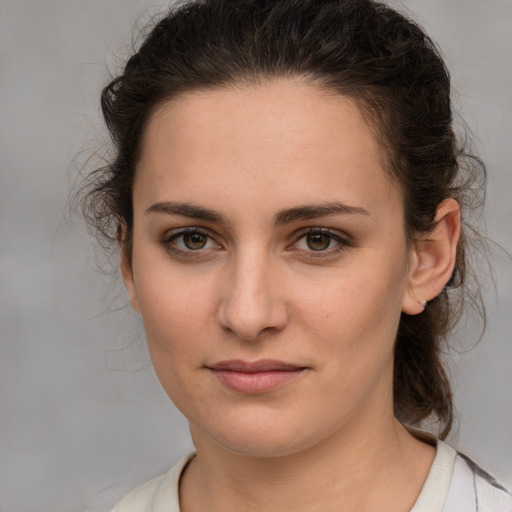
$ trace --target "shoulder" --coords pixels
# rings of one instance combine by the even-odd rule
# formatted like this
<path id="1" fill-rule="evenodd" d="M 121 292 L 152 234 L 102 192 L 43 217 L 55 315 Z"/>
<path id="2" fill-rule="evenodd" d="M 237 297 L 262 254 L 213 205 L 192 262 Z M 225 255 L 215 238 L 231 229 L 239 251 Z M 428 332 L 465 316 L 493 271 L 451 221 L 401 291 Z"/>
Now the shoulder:
<path id="1" fill-rule="evenodd" d="M 152 512 L 152 503 L 155 495 L 165 475 L 162 475 L 145 483 L 132 491 L 119 502 L 112 510 L 112 512 Z"/>
<path id="2" fill-rule="evenodd" d="M 440 440 L 432 440 L 437 446 L 436 455 L 422 490 L 411 512 L 512 512 L 512 495 L 490 475 L 465 455 L 458 452 Z"/>
<path id="3" fill-rule="evenodd" d="M 145 483 L 132 491 L 113 508 L 111 512 L 179 512 L 179 504 L 178 489 L 179 479 L 183 470 L 194 455 L 190 453 L 179 461 L 166 473 Z"/>
<path id="4" fill-rule="evenodd" d="M 457 452 L 454 460 L 453 471 L 449 489 L 443 509 L 443 512 L 464 512 L 468 511 L 489 512 L 512 512 L 512 496 L 509 491 L 467 456 Z"/>

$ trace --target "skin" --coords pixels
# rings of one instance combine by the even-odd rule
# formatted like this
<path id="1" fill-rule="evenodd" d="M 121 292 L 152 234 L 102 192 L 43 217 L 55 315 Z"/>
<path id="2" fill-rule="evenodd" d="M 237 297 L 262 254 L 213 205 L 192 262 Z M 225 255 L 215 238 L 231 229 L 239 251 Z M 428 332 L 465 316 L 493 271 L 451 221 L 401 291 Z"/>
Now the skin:
<path id="1" fill-rule="evenodd" d="M 197 454 L 181 479 L 180 498 L 182 510 L 309 510 L 407 511 L 412 507 L 426 478 L 436 449 L 415 439 L 394 419 L 392 389 L 394 342 L 401 313 L 416 314 L 422 311 L 421 301 L 433 298 L 451 277 L 459 227 L 458 203 L 449 199 L 439 206 L 435 231 L 411 245 L 405 238 L 402 191 L 385 170 L 384 152 L 354 101 L 293 80 L 262 85 L 187 93 L 159 107 L 147 126 L 133 192 L 134 222 L 132 262 L 123 258 L 122 269 L 132 306 L 143 316 L 152 363 L 164 389 L 189 421 Z M 211 368 L 221 360 L 280 360 L 301 369 L 290 380 L 270 391 L 253 393 L 236 391 L 225 385 Z"/>

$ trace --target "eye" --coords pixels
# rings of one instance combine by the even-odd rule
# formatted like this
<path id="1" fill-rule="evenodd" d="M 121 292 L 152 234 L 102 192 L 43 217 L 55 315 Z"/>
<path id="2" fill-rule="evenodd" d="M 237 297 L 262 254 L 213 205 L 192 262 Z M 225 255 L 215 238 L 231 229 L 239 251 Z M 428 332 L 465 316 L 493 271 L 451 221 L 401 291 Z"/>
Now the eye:
<path id="1" fill-rule="evenodd" d="M 291 248 L 309 252 L 318 252 L 316 253 L 326 252 L 330 254 L 346 248 L 350 243 L 340 235 L 324 228 L 311 228 L 298 239 Z"/>
<path id="2" fill-rule="evenodd" d="M 304 240 L 308 248 L 315 251 L 321 251 L 329 249 L 334 239 L 330 235 L 323 233 L 312 233 L 303 237 Z"/>
<path id="3" fill-rule="evenodd" d="M 182 253 L 191 252 L 198 252 L 204 250 L 220 248 L 219 246 L 210 236 L 207 232 L 197 228 L 187 228 L 168 233 L 163 242 L 164 247 L 170 251 Z"/>
<path id="4" fill-rule="evenodd" d="M 207 245 L 208 239 L 204 234 L 196 232 L 191 233 L 186 233 L 177 238 L 182 242 L 184 247 L 191 250 L 196 250 L 203 249 Z"/>

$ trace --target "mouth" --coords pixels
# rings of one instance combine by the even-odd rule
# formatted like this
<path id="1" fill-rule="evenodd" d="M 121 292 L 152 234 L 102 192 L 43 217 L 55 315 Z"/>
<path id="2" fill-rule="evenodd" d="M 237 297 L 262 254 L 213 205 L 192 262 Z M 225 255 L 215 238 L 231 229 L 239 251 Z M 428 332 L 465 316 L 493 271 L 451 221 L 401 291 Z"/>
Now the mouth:
<path id="1" fill-rule="evenodd" d="M 271 360 L 267 359 L 252 362 L 237 360 L 222 361 L 206 367 L 218 379 L 220 383 L 232 390 L 243 393 L 250 394 L 255 394 L 269 392 L 287 383 L 305 373 L 308 368 L 276 360 Z"/>

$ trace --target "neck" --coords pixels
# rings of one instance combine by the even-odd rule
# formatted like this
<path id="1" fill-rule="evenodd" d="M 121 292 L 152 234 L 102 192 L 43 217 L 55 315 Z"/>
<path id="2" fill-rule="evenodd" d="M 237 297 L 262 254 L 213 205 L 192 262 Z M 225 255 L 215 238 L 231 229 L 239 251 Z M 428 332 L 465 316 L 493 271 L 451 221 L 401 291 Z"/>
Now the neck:
<path id="1" fill-rule="evenodd" d="M 232 452 L 200 435 L 191 428 L 198 454 L 185 473 L 181 483 L 180 495 L 182 512 L 193 512 L 200 510 L 231 512 L 244 510 L 309 511 L 313 502 L 319 510 L 328 511 L 352 510 L 365 511 L 407 511 L 411 509 L 426 478 L 435 453 L 433 448 L 414 438 L 392 417 L 380 418 L 377 429 L 374 423 L 366 423 L 365 429 L 358 420 L 352 429 L 350 425 L 320 443 L 299 452 L 279 457 L 256 457 Z"/>

